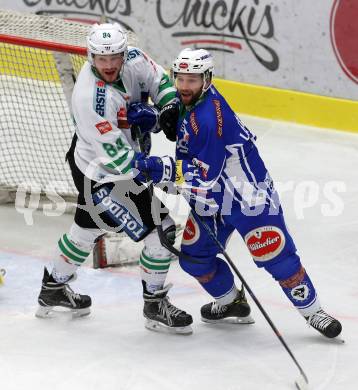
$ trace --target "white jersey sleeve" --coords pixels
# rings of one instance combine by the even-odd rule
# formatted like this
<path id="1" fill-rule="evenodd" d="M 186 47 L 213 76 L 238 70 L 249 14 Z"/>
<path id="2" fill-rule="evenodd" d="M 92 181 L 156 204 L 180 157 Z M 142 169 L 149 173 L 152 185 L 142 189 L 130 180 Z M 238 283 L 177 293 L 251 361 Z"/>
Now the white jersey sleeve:
<path id="1" fill-rule="evenodd" d="M 175 99 L 176 94 L 176 90 L 165 71 L 162 67 L 153 61 L 148 55 L 138 48 L 133 47 L 129 47 L 127 60 L 124 66 L 122 78 L 131 102 L 146 102 L 148 97 L 150 97 L 153 103 L 160 108 Z"/>
<path id="2" fill-rule="evenodd" d="M 126 120 L 126 100 L 122 93 L 111 84 L 107 84 L 95 76 L 87 62 L 82 69 L 75 85 L 72 97 L 72 108 L 78 139 L 75 151 L 75 162 L 81 172 L 91 179 L 97 181 L 105 180 L 112 181 L 116 179 L 121 175 L 126 178 L 131 177 L 131 161 L 138 150 L 137 143 L 132 140 L 130 130 Z"/>

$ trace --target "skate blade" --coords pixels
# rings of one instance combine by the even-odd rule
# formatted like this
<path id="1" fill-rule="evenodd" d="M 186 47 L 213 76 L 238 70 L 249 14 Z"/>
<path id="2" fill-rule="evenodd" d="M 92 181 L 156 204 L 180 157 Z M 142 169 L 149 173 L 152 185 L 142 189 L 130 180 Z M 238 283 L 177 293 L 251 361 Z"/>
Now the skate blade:
<path id="1" fill-rule="evenodd" d="M 201 320 L 206 323 L 216 324 L 217 323 L 236 324 L 254 324 L 255 322 L 255 320 L 249 315 L 250 316 L 242 317 L 230 317 L 222 319 L 216 320 L 211 320 L 201 317 Z"/>
<path id="2" fill-rule="evenodd" d="M 157 321 L 153 320 L 146 319 L 145 323 L 145 327 L 149 330 L 162 333 L 178 334 L 185 335 L 189 335 L 193 333 L 193 331 L 190 325 L 189 326 L 179 327 L 170 327 Z"/>
<path id="3" fill-rule="evenodd" d="M 325 336 L 324 335 L 324 339 L 328 341 L 329 343 L 338 344 L 344 344 L 345 342 L 345 341 L 341 336 L 341 335 L 336 336 L 338 337 L 333 338 L 329 338 Z"/>
<path id="4" fill-rule="evenodd" d="M 54 310 L 54 307 L 49 307 L 39 306 L 35 314 L 36 317 L 44 319 L 49 318 L 54 318 L 60 316 L 58 315 L 70 314 L 73 318 L 77 318 L 86 316 L 90 314 L 90 308 L 76 309 L 72 310 L 72 309 L 64 311 L 57 310 L 59 311 Z"/>

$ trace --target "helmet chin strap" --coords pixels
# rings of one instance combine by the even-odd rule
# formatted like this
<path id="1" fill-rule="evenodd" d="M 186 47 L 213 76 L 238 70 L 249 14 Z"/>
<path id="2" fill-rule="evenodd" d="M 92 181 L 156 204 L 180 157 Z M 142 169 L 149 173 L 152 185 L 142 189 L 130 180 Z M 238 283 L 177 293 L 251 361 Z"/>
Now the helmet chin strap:
<path id="1" fill-rule="evenodd" d="M 123 61 L 120 71 L 118 72 L 118 76 L 116 80 L 117 81 L 118 81 L 122 78 L 124 70 L 125 64 L 127 59 L 128 53 L 128 49 L 126 49 L 123 53 Z"/>
<path id="2" fill-rule="evenodd" d="M 203 83 L 202 92 L 199 98 L 200 99 L 203 95 L 210 87 L 212 83 L 211 82 L 212 77 L 210 73 L 206 72 L 203 75 Z M 205 85 L 207 82 L 208 84 L 208 86 L 206 88 Z"/>

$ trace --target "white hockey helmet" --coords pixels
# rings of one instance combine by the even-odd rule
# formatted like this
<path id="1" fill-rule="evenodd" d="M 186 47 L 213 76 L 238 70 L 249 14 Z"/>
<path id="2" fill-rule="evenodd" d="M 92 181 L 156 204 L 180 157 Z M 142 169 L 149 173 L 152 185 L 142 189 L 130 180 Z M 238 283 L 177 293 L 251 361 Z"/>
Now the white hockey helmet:
<path id="1" fill-rule="evenodd" d="M 179 54 L 173 63 L 172 68 L 172 75 L 175 80 L 177 73 L 187 74 L 185 73 L 199 74 L 203 74 L 204 86 L 207 80 L 210 84 L 205 88 L 203 88 L 203 93 L 210 87 L 212 78 L 214 73 L 214 60 L 212 54 L 208 51 L 204 49 L 198 49 L 184 48 Z"/>
<path id="2" fill-rule="evenodd" d="M 88 58 L 89 62 L 93 65 L 93 55 L 111 55 L 120 53 L 124 53 L 124 59 L 126 59 L 127 50 L 128 44 L 127 35 L 123 28 L 117 23 L 107 23 L 99 24 L 95 23 L 92 27 L 87 37 L 87 48 Z"/>

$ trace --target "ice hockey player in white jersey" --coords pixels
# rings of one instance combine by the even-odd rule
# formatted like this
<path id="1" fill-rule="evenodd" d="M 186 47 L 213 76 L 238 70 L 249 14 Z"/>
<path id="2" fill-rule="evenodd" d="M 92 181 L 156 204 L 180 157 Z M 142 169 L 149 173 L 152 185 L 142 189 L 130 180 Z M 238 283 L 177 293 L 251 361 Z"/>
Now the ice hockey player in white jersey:
<path id="1" fill-rule="evenodd" d="M 177 56 L 172 68 L 180 101 L 177 109 L 172 105 L 162 110 L 160 120 L 162 129 L 170 139 L 176 140 L 176 163 L 168 156 L 162 157 L 139 155 L 133 164 L 140 172 L 137 178 L 143 180 L 150 176 L 154 182 L 173 181 L 187 197 L 191 207 L 197 211 L 189 216 L 183 237 L 181 249 L 180 265 L 188 274 L 192 275 L 215 300 L 203 306 L 201 310 L 202 321 L 215 323 L 234 318 L 240 323 L 249 315 L 250 309 L 241 290 L 236 287 L 233 275 L 227 263 L 218 257 L 219 249 L 200 222 L 205 220 L 224 248 L 230 236 L 235 230 L 242 236 L 256 265 L 266 270 L 277 282 L 288 299 L 311 326 L 328 338 L 338 337 L 342 329 L 341 323 L 322 309 L 315 287 L 301 261 L 292 238 L 287 228 L 277 191 L 255 144 L 256 138 L 233 111 L 224 98 L 212 84 L 214 65 L 212 54 L 204 49 L 185 49 Z M 188 259 L 199 259 L 201 263 L 188 261 Z"/>
<path id="2" fill-rule="evenodd" d="M 90 313 L 91 300 L 89 296 L 74 293 L 67 283 L 75 278 L 77 268 L 83 264 L 93 248 L 97 239 L 106 231 L 124 232 L 135 241 L 144 240 L 144 248 L 140 257 L 140 265 L 143 289 L 144 305 L 143 313 L 146 320 L 146 327 L 155 330 L 163 330 L 178 333 L 191 333 L 192 317 L 169 302 L 167 295 L 170 286 L 164 286 L 171 259 L 171 253 L 161 245 L 151 213 L 151 195 L 147 187 L 132 177 L 131 161 L 140 150 L 137 135 L 141 137 L 148 151 L 150 147 L 150 132 L 157 129 L 158 110 L 175 99 L 175 90 L 166 72 L 140 49 L 128 46 L 126 33 L 119 24 L 107 23 L 93 26 L 87 38 L 88 60 L 79 73 L 72 96 L 72 107 L 76 130 L 67 158 L 70 166 L 74 182 L 78 191 L 78 205 L 72 227 L 58 240 L 58 250 L 51 273 L 45 268 L 39 300 L 38 317 L 47 317 L 55 306 L 67 307 L 79 317 Z M 160 214 L 163 228 L 168 237 L 175 238 L 175 224 L 166 211 Z M 147 105 L 149 96 L 155 106 Z"/>

